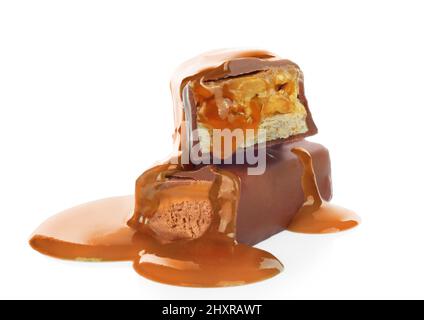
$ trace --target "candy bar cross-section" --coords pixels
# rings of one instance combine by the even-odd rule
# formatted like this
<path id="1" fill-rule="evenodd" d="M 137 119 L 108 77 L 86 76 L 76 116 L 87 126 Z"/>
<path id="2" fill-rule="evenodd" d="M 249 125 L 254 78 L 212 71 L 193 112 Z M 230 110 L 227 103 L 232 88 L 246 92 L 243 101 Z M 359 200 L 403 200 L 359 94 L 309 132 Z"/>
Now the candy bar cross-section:
<path id="1" fill-rule="evenodd" d="M 177 98 L 175 102 L 177 129 L 177 135 L 183 151 L 191 151 L 196 145 L 201 154 L 212 154 L 216 158 L 226 158 L 237 150 L 262 143 L 271 145 L 312 135 L 316 133 L 317 129 L 310 114 L 307 101 L 305 96 L 303 74 L 296 64 L 288 60 L 281 59 L 270 53 L 259 51 L 246 51 L 240 52 L 228 51 L 222 52 L 218 51 L 209 55 L 194 59 L 180 69 L 171 86 L 177 93 Z M 214 150 L 214 144 L 221 143 L 222 130 L 227 131 L 232 141 L 230 150 L 224 150 L 221 146 Z"/>

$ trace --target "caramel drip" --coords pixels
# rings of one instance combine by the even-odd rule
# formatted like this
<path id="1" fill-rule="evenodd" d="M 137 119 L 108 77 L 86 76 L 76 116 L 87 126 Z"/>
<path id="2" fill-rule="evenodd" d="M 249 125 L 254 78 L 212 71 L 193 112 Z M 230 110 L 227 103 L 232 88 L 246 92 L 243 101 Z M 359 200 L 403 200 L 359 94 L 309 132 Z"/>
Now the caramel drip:
<path id="1" fill-rule="evenodd" d="M 207 190 L 207 193 L 203 195 L 204 199 L 209 201 L 214 213 L 213 225 L 209 232 L 216 232 L 222 224 L 227 225 L 225 232 L 235 234 L 235 221 L 238 204 L 240 184 L 239 178 L 229 172 L 217 169 L 210 169 L 208 181 L 195 181 L 187 178 L 181 179 L 176 178 L 174 175 L 184 171 L 181 166 L 169 164 L 164 164 L 148 170 L 139 177 L 136 182 L 134 214 L 128 222 L 128 226 L 140 231 L 145 229 L 160 207 L 161 203 L 167 202 L 189 201 L 196 201 L 202 198 L 201 189 Z M 209 182 L 210 188 L 206 189 L 203 187 Z"/>
<path id="2" fill-rule="evenodd" d="M 312 158 L 309 152 L 303 148 L 296 147 L 291 150 L 299 159 L 303 165 L 304 171 L 302 178 L 302 186 L 305 198 L 305 202 L 296 215 L 289 226 L 287 230 L 300 233 L 318 234 L 329 233 L 334 233 L 350 229 L 355 227 L 360 223 L 360 219 L 358 215 L 352 211 L 332 204 L 323 200 L 319 191 L 313 166 Z"/>
<path id="3" fill-rule="evenodd" d="M 132 196 L 105 199 L 85 204 L 65 211 L 49 219 L 35 231 L 30 241 L 31 246 L 41 253 L 58 258 L 85 261 L 133 261 L 134 268 L 140 275 L 155 281 L 173 285 L 199 287 L 217 287 L 247 284 L 267 279 L 279 274 L 284 268 L 280 261 L 270 253 L 245 245 L 236 243 L 234 239 L 235 231 L 235 221 L 238 204 L 239 190 L 239 182 L 237 177 L 217 169 L 213 169 L 214 178 L 207 196 L 212 203 L 214 216 L 207 232 L 198 238 L 191 240 L 164 241 L 149 228 L 149 221 L 154 218 L 164 198 L 156 197 L 161 188 L 166 188 L 167 183 L 172 183 L 181 179 L 173 179 L 172 175 L 180 170 L 176 166 L 162 165 L 147 171 L 138 181 L 137 187 L 142 187 L 142 191 L 137 188 L 135 210 Z M 194 194 L 186 187 L 199 187 L 195 184 L 191 185 L 184 182 L 183 186 L 179 191 L 177 186 L 173 193 L 179 197 L 187 191 L 189 199 Z M 130 220 L 130 212 L 135 213 Z"/>
<path id="4" fill-rule="evenodd" d="M 159 205 L 159 199 L 157 196 L 157 192 L 160 187 L 166 180 L 167 176 L 181 169 L 181 167 L 177 165 L 167 164 L 163 164 L 152 168 L 143 173 L 136 181 L 136 193 L 134 214 L 128 222 L 127 225 L 134 229 L 138 229 L 143 222 L 142 219 L 152 217 L 156 211 Z"/>

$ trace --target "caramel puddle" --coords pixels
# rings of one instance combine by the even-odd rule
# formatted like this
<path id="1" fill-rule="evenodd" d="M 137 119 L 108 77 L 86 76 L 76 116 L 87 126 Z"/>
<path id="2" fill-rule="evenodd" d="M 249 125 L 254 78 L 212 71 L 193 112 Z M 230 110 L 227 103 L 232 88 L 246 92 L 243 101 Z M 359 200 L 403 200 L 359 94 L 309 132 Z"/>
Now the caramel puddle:
<path id="1" fill-rule="evenodd" d="M 281 262 L 270 253 L 242 244 L 238 244 L 234 239 L 239 186 L 234 176 L 222 171 L 213 171 L 208 192 L 204 196 L 211 201 L 214 214 L 209 230 L 203 235 L 193 240 L 181 239 L 173 241 L 161 239 L 149 223 L 160 206 L 162 200 L 151 196 L 156 194 L 159 189 L 168 183 L 171 191 L 162 195 L 170 198 L 171 203 L 183 194 L 194 195 L 188 188 L 199 188 L 196 183 L 185 182 L 181 185 L 182 174 L 169 178 L 180 169 L 166 166 L 159 166 L 148 171 L 139 179 L 138 194 L 134 203 L 134 196 L 116 197 L 95 201 L 69 209 L 49 219 L 35 231 L 29 243 L 36 250 L 44 254 L 58 258 L 85 261 L 133 261 L 133 267 L 138 274 L 153 281 L 173 285 L 195 287 L 219 287 L 249 284 L 271 278 L 282 272 L 284 268 Z M 291 151 L 298 156 L 304 167 L 302 182 L 305 195 L 305 203 L 296 215 L 288 229 L 295 232 L 310 233 L 327 233 L 343 231 L 357 226 L 361 220 L 354 212 L 330 204 L 322 199 L 317 186 L 311 156 L 305 149 L 295 148 Z M 181 189 L 172 191 L 176 185 Z"/>
<path id="2" fill-rule="evenodd" d="M 138 249 L 136 245 L 133 241 L 135 231 L 127 226 L 127 221 L 131 215 L 133 208 L 133 196 L 123 196 L 104 199 L 84 204 L 64 211 L 50 218 L 41 225 L 33 234 L 30 240 L 31 247 L 43 254 L 62 259 L 93 261 L 118 261 L 133 260 L 138 253 Z"/>
<path id="3" fill-rule="evenodd" d="M 134 196 L 124 196 L 105 199 L 92 202 L 69 209 L 52 217 L 42 224 L 34 233 L 30 241 L 32 248 L 43 254 L 57 258 L 82 261 L 134 261 L 134 268 L 138 274 L 155 281 L 172 285 L 198 287 L 216 287 L 240 285 L 261 281 L 272 277 L 282 272 L 283 266 L 279 260 L 269 253 L 243 244 L 237 244 L 234 240 L 224 235 L 213 235 L 191 241 L 178 241 L 167 243 L 162 243 L 150 235 L 149 231 L 136 231 L 127 226 L 127 222 L 133 211 Z"/>
<path id="4" fill-rule="evenodd" d="M 140 251 L 139 255 L 134 261 L 133 266 L 137 273 L 144 277 L 154 281 L 166 284 L 191 287 L 219 287 L 243 285 L 261 281 L 271 278 L 282 272 L 284 268 L 280 261 L 270 253 L 242 244 L 237 244 L 231 239 L 223 235 L 214 239 L 208 238 L 202 238 L 188 242 L 182 241 L 173 242 L 168 244 L 160 244 L 152 238 L 142 237 L 151 243 L 144 246 L 144 250 Z M 143 236 L 137 233 L 136 237 Z"/>
<path id="5" fill-rule="evenodd" d="M 360 224 L 361 219 L 355 212 L 332 204 L 323 200 L 318 188 L 315 174 L 312 163 L 312 158 L 309 152 L 303 148 L 292 148 L 292 152 L 297 155 L 304 168 L 304 172 L 302 178 L 302 186 L 305 196 L 305 202 L 288 227 L 289 231 L 300 233 L 316 234 L 333 233 L 344 231 L 355 227 Z"/>

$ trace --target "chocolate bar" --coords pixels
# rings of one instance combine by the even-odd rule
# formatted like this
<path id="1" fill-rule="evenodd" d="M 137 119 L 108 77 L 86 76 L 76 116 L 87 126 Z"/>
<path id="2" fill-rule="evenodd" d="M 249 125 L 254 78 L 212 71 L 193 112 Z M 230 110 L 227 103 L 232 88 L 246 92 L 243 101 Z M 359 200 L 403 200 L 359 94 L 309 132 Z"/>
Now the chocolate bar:
<path id="1" fill-rule="evenodd" d="M 328 203 L 332 196 L 331 168 L 328 150 L 321 145 L 303 140 L 317 132 L 304 92 L 303 75 L 299 67 L 291 61 L 281 59 L 268 51 L 216 51 L 199 56 L 183 64 L 170 84 L 174 99 L 175 127 L 174 141 L 178 149 L 167 163 L 149 169 L 138 178 L 136 184 L 135 205 L 132 196 L 108 198 L 69 209 L 45 221 L 34 233 L 30 241 L 32 247 L 42 253 L 59 258 L 86 261 L 133 261 L 134 268 L 138 274 L 154 281 L 175 285 L 198 287 L 220 287 L 247 284 L 271 278 L 283 271 L 284 265 L 272 254 L 252 246 L 286 229 L 294 232 L 317 234 L 338 232 L 356 227 L 361 222 L 356 212 Z"/>
<path id="2" fill-rule="evenodd" d="M 212 154 L 218 158 L 226 158 L 237 150 L 264 143 L 270 145 L 292 140 L 316 134 L 317 130 L 311 115 L 305 95 L 304 88 L 303 74 L 296 64 L 288 60 L 283 60 L 268 52 L 249 51 L 237 52 L 218 52 L 192 60 L 189 64 L 183 66 L 171 85 L 175 99 L 174 105 L 176 125 L 180 148 L 185 152 L 190 152 L 196 145 L 201 154 Z M 214 149 L 214 143 L 222 137 L 214 135 L 217 130 L 229 130 L 237 139 L 232 144 L 231 150 Z"/>
<path id="3" fill-rule="evenodd" d="M 287 228 L 293 218 L 304 203 L 304 195 L 301 183 L 303 171 L 302 166 L 296 155 L 291 152 L 292 148 L 303 148 L 311 154 L 318 186 L 323 200 L 330 201 L 332 193 L 330 160 L 328 150 L 321 145 L 303 140 L 266 147 L 267 167 L 263 175 L 248 175 L 248 165 L 205 165 L 196 167 L 190 170 L 180 168 L 174 165 L 165 165 L 149 170 L 140 177 L 137 184 L 135 214 L 128 224 L 137 229 L 146 228 L 161 241 L 190 240 L 198 239 L 212 228 L 231 237 L 244 244 L 254 245 Z"/>

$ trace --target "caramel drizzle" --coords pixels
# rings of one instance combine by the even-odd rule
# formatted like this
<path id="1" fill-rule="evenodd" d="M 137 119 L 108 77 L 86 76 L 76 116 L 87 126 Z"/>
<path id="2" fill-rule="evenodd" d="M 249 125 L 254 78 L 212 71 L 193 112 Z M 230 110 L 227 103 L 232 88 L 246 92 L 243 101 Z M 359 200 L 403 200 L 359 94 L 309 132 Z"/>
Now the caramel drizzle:
<path id="1" fill-rule="evenodd" d="M 137 230 L 145 223 L 145 219 L 151 218 L 155 213 L 159 205 L 159 199 L 156 195 L 159 187 L 165 182 L 167 177 L 181 169 L 180 165 L 163 164 L 152 168 L 143 173 L 136 181 L 136 188 L 135 207 L 133 215 L 127 223 L 129 227 Z"/>
<path id="2" fill-rule="evenodd" d="M 319 190 L 317 182 L 315 173 L 313 167 L 313 162 L 311 154 L 304 148 L 296 147 L 291 150 L 298 158 L 301 163 L 303 167 L 302 184 L 302 188 L 304 192 L 305 202 L 303 208 L 308 207 L 310 211 L 315 211 L 319 209 L 323 204 L 323 200 Z"/>
<path id="3" fill-rule="evenodd" d="M 356 227 L 361 221 L 358 215 L 352 211 L 332 204 L 322 199 L 317 183 L 311 154 L 303 148 L 296 147 L 291 150 L 299 159 L 303 166 L 304 170 L 302 177 L 302 187 L 304 192 L 305 202 L 296 215 L 289 226 L 287 230 L 300 233 L 318 234 L 327 233 L 334 233 L 344 231 Z"/>

